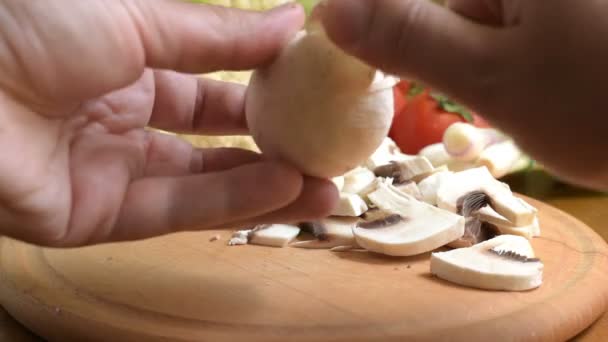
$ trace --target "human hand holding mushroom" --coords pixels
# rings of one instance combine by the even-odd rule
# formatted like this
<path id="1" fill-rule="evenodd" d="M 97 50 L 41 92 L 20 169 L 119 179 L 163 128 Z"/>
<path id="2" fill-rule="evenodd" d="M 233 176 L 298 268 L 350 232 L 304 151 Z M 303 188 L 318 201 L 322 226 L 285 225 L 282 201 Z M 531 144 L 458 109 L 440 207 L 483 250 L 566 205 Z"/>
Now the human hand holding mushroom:
<path id="1" fill-rule="evenodd" d="M 510 0 L 448 0 L 448 9 L 426 0 L 379 0 L 375 1 L 327 0 L 319 13 L 328 35 L 342 49 L 383 70 L 427 85 L 481 113 L 496 127 L 513 138 L 517 144 L 545 167 L 563 179 L 585 186 L 608 191 L 608 165 L 605 152 L 608 148 L 605 130 L 608 125 L 608 117 L 603 114 L 605 91 L 603 85 L 608 77 L 608 48 L 604 39 L 608 34 L 608 24 L 605 19 L 608 7 L 604 1 L 573 2 L 566 0 L 540 1 Z"/>
<path id="2" fill-rule="evenodd" d="M 233 149 L 196 149 L 174 136 L 143 129 L 147 126 L 182 133 L 217 134 L 243 134 L 247 132 L 244 113 L 244 87 L 202 79 L 184 73 L 200 74 L 223 69 L 250 69 L 266 64 L 274 58 L 284 44 L 303 24 L 304 14 L 299 6 L 289 5 L 267 13 L 256 13 L 169 1 L 30 1 L 11 0 L 0 3 L 0 71 L 0 142 L 3 148 L 0 159 L 0 234 L 39 244 L 55 246 L 74 246 L 113 241 L 145 238 L 183 230 L 191 230 L 310 218 L 327 215 L 336 199 L 335 187 L 328 181 L 305 177 L 293 167 L 279 161 L 262 160 L 259 154 Z"/>

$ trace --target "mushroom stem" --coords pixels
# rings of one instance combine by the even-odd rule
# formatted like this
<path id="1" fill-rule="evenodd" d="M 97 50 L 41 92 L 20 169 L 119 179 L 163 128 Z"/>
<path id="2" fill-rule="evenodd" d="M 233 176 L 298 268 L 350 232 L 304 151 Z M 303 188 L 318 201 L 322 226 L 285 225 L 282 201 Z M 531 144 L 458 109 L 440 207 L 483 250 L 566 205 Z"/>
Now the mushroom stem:
<path id="1" fill-rule="evenodd" d="M 454 123 L 448 127 L 444 133 L 443 139 L 443 143 L 448 154 L 454 159 L 462 161 L 475 161 L 487 147 L 491 145 L 505 140 L 506 138 L 502 133 L 495 129 L 489 128 L 478 128 L 470 124 L 464 123 Z"/>
<path id="2" fill-rule="evenodd" d="M 496 178 L 500 178 L 510 173 L 514 166 L 519 160 L 523 154 L 521 150 L 516 145 L 512 140 L 507 140 L 502 142 L 491 145 L 481 152 L 479 158 L 476 162 L 477 166 L 486 166 L 492 175 Z"/>
<path id="3" fill-rule="evenodd" d="M 444 143 L 436 143 L 427 146 L 420 150 L 418 154 L 420 156 L 425 157 L 429 160 L 433 167 L 437 168 L 443 165 L 447 165 L 449 163 L 453 160 L 452 156 L 447 152 Z"/>

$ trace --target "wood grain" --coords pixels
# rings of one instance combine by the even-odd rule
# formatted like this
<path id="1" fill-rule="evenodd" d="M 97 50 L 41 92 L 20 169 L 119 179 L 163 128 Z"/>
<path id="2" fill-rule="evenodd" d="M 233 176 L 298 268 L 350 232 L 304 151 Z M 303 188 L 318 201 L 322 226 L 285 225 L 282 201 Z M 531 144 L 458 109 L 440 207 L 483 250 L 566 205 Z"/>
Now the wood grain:
<path id="1" fill-rule="evenodd" d="M 557 341 L 571 338 L 590 324 L 605 310 L 608 296 L 608 250 L 604 241 L 579 221 L 553 208 L 531 200 L 539 209 L 544 235 L 532 243 L 545 264 L 544 284 L 540 289 L 522 293 L 480 291 L 456 286 L 431 277 L 428 268 L 428 255 L 411 258 L 391 258 L 365 253 L 336 253 L 288 248 L 280 249 L 254 246 L 228 247 L 224 241 L 209 242 L 209 237 L 218 232 L 178 234 L 139 242 L 107 245 L 69 250 L 42 249 L 5 238 L 0 245 L 0 299 L 7 310 L 30 329 L 51 340 L 77 339 L 92 341 L 110 340 L 185 341 L 284 341 L 289 334 L 289 341 L 360 341 L 374 339 L 393 341 L 414 338 L 418 340 L 465 339 L 469 341 L 501 340 Z"/>

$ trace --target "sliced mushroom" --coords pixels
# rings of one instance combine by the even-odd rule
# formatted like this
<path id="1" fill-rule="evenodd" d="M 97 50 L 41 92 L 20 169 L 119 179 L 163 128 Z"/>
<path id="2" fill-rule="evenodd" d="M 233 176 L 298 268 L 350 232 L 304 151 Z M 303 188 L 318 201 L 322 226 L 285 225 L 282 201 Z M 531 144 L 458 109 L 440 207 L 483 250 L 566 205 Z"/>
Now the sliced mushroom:
<path id="1" fill-rule="evenodd" d="M 340 218 L 330 217 L 318 221 L 310 222 L 306 222 L 299 225 L 302 230 L 311 232 L 315 238 L 314 240 L 310 240 L 293 242 L 290 246 L 302 248 L 317 249 L 329 249 L 341 246 L 350 246 L 354 248 L 357 247 L 352 230 L 359 219 L 357 218 Z"/>
<path id="2" fill-rule="evenodd" d="M 462 237 L 448 244 L 449 247 L 454 248 L 466 248 L 491 239 L 501 234 L 501 231 L 495 226 L 489 223 L 482 221 L 475 217 L 467 217 L 465 224 L 465 231 Z"/>
<path id="3" fill-rule="evenodd" d="M 465 286 L 489 290 L 524 291 L 539 287 L 542 283 L 543 263 L 535 257 L 533 249 L 528 240 L 520 236 L 510 235 L 501 235 L 471 247 L 433 253 L 431 257 L 431 273 L 442 279 Z"/>
<path id="4" fill-rule="evenodd" d="M 532 224 L 537 213 L 536 209 L 521 199 L 513 195 L 510 189 L 503 183 L 497 180 L 491 175 L 486 167 L 482 166 L 452 174 L 448 182 L 443 182 L 439 187 L 437 193 L 437 203 L 438 207 L 445 209 L 454 213 L 458 213 L 458 205 L 467 194 L 474 192 L 484 192 L 490 199 L 489 204 L 495 210 L 516 226 L 523 226 Z"/>
<path id="5" fill-rule="evenodd" d="M 476 166 L 486 166 L 492 175 L 496 178 L 500 178 L 511 172 L 515 165 L 523 155 L 522 151 L 519 148 L 512 140 L 507 140 L 489 146 L 480 153 L 479 158 L 476 162 Z"/>
<path id="6" fill-rule="evenodd" d="M 300 232 L 300 228 L 294 225 L 282 224 L 272 224 L 270 225 L 260 225 L 253 229 L 249 235 L 248 242 L 251 244 L 275 247 L 284 247 L 295 239 Z"/>
<path id="7" fill-rule="evenodd" d="M 386 137 L 381 144 L 376 150 L 368 159 L 365 164 L 365 165 L 369 170 L 373 170 L 379 166 L 388 164 L 392 161 L 400 159 L 405 156 L 400 150 L 394 141 L 390 138 Z"/>
<path id="8" fill-rule="evenodd" d="M 542 235 L 541 232 L 538 217 L 535 217 L 532 224 L 524 226 L 518 227 L 492 209 L 491 207 L 487 206 L 477 211 L 475 215 L 480 221 L 489 223 L 494 226 L 503 234 L 519 235 L 529 239 Z"/>
<path id="9" fill-rule="evenodd" d="M 394 184 L 395 189 L 412 196 L 413 197 L 418 200 L 422 200 L 422 195 L 420 190 L 416 182 L 412 181 L 408 181 L 403 183 L 398 184 Z"/>
<path id="10" fill-rule="evenodd" d="M 447 151 L 443 143 L 436 143 L 427 146 L 420 150 L 418 154 L 420 156 L 426 157 L 431 163 L 435 168 L 448 164 L 454 160 Z"/>
<path id="11" fill-rule="evenodd" d="M 466 218 L 464 235 L 459 239 L 449 244 L 449 247 L 458 248 L 470 247 L 481 242 L 488 240 L 500 234 L 498 228 L 491 224 L 482 222 L 478 217 L 473 215 L 479 210 L 484 207 L 488 206 L 490 199 L 484 192 L 472 192 L 464 196 L 458 203 L 458 213 Z"/>
<path id="12" fill-rule="evenodd" d="M 346 193 L 342 192 L 339 196 L 339 202 L 336 208 L 332 211 L 332 216 L 343 216 L 356 217 L 361 215 L 368 210 L 368 206 L 365 202 L 359 195 L 355 194 Z"/>
<path id="13" fill-rule="evenodd" d="M 344 176 L 338 176 L 331 179 L 338 191 L 342 191 L 344 187 L 345 183 L 345 179 Z"/>
<path id="14" fill-rule="evenodd" d="M 415 177 L 431 173 L 434 169 L 432 165 L 426 157 L 416 156 L 410 156 L 410 157 L 397 161 L 392 161 L 388 164 L 383 165 L 376 168 L 374 170 L 375 175 L 379 177 L 393 178 L 396 183 L 402 183 L 413 180 Z"/>
<path id="15" fill-rule="evenodd" d="M 427 203 L 433 205 L 437 205 L 437 191 L 441 184 L 445 182 L 449 181 L 449 177 L 452 175 L 452 171 L 441 171 L 443 172 L 438 172 L 431 175 L 418 183 L 418 187 L 421 194 L 422 200 Z"/>
<path id="16" fill-rule="evenodd" d="M 366 168 L 362 167 L 358 167 L 344 174 L 344 185 L 342 189 L 342 192 L 357 194 L 372 184 L 376 178 L 373 172 Z"/>
<path id="17" fill-rule="evenodd" d="M 249 240 L 249 237 L 252 231 L 253 230 L 240 230 L 233 233 L 230 240 L 228 241 L 228 245 L 231 246 L 244 245 L 248 244 Z"/>
<path id="18" fill-rule="evenodd" d="M 461 237 L 464 232 L 464 217 L 438 208 L 417 200 L 411 196 L 400 192 L 390 185 L 380 184 L 377 190 L 367 196 L 375 205 L 384 215 L 380 217 L 376 216 L 373 221 L 360 222 L 353 230 L 355 239 L 360 246 L 370 251 L 395 256 L 406 256 L 424 253 L 445 245 Z"/>
<path id="19" fill-rule="evenodd" d="M 359 192 L 359 195 L 368 203 L 368 207 L 373 204 L 368 201 L 367 195 L 373 192 L 378 188 L 379 184 L 383 184 L 392 185 L 393 183 L 393 179 L 391 178 L 376 177 L 372 183 L 370 184 L 364 189 Z"/>

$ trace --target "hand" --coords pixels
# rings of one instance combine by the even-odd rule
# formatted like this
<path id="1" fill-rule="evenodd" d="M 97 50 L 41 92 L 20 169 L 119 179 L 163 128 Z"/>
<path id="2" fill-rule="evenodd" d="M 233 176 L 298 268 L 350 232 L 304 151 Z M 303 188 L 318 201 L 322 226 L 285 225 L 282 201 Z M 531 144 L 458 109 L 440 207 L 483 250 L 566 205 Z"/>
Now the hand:
<path id="1" fill-rule="evenodd" d="M 249 69 L 271 61 L 288 37 L 303 25 L 304 15 L 300 7 L 291 5 L 266 13 L 255 13 L 168 1 L 72 1 L 68 0 L 42 1 L 8 0 L 0 4 L 0 141 L 0 233 L 46 246 L 76 246 L 103 242 L 145 238 L 183 230 L 241 226 L 258 223 L 305 219 L 327 215 L 337 198 L 335 187 L 328 181 L 306 178 L 289 166 L 263 159 L 257 153 L 234 149 L 196 150 L 178 137 L 143 129 L 147 126 L 178 132 L 213 134 L 243 134 L 247 132 L 243 111 L 244 87 L 197 78 L 184 73 L 202 73 L 224 69 Z"/>
<path id="2" fill-rule="evenodd" d="M 470 106 L 508 134 L 526 151 L 563 179 L 585 186 L 608 191 L 608 139 L 605 132 L 608 127 L 608 116 L 605 109 L 608 51 L 606 40 L 608 33 L 608 1 L 577 1 L 562 0 L 542 1 L 510 0 L 450 0 L 447 9 L 427 0 L 328 0 L 317 12 L 332 39 L 346 51 L 389 72 L 427 84 Z"/>

